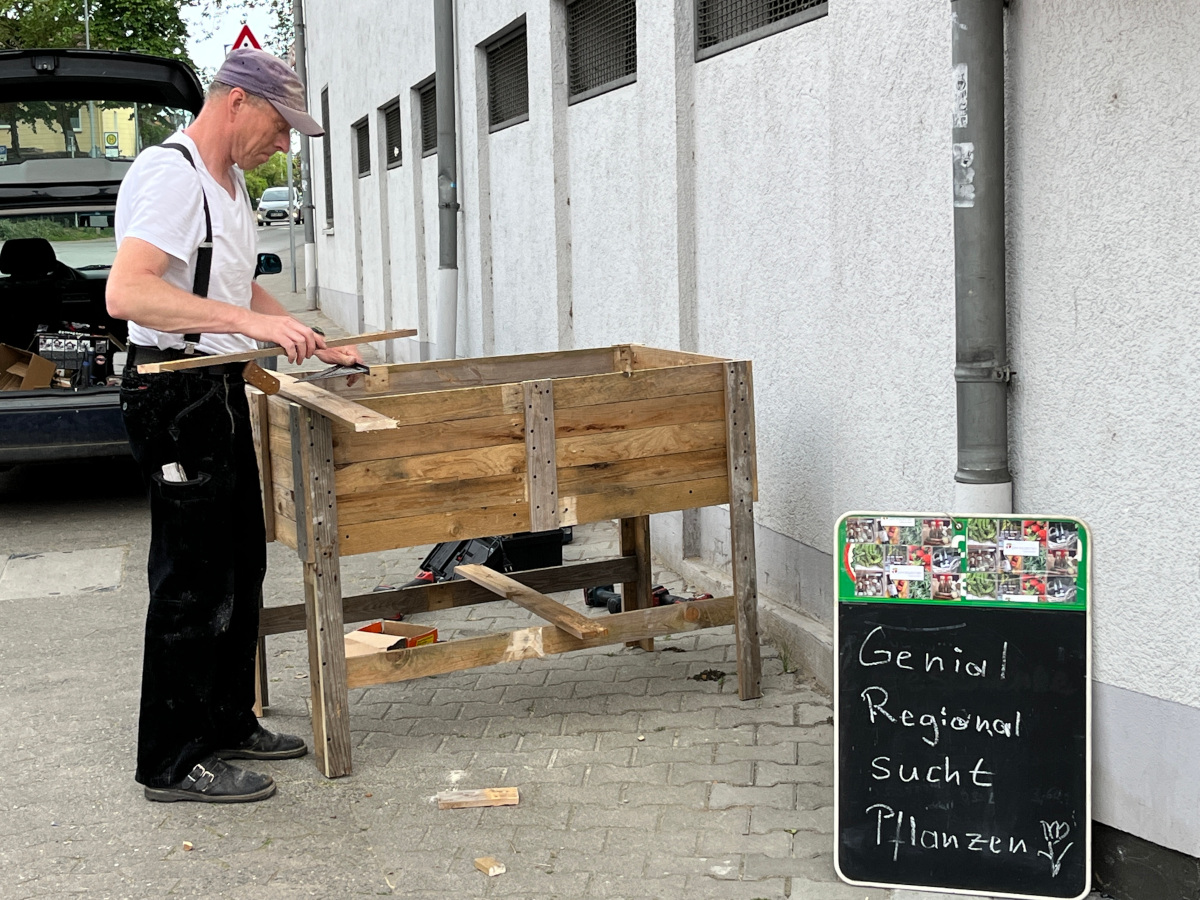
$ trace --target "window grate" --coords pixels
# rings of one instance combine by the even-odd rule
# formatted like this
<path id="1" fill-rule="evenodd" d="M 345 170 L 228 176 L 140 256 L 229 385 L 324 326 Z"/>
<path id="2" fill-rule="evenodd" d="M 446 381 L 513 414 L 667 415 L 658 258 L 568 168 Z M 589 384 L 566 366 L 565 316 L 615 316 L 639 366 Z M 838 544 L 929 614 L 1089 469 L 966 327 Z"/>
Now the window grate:
<path id="1" fill-rule="evenodd" d="M 353 126 L 355 132 L 357 156 L 357 173 L 360 178 L 369 175 L 371 171 L 370 154 L 370 146 L 369 123 L 365 117 Z"/>
<path id="2" fill-rule="evenodd" d="M 331 150 L 331 136 L 328 87 L 324 87 L 321 93 L 321 103 L 322 125 L 325 133 L 323 137 L 323 167 L 324 195 L 326 222 L 327 227 L 332 227 L 334 223 L 333 188 Z"/>
<path id="3" fill-rule="evenodd" d="M 435 152 L 437 147 L 436 84 L 432 76 L 426 84 L 418 89 L 419 94 L 422 156 L 428 156 Z"/>
<path id="4" fill-rule="evenodd" d="M 529 103 L 527 54 L 527 31 L 523 25 L 486 48 L 490 131 L 528 119 Z"/>
<path id="5" fill-rule="evenodd" d="M 567 43 L 570 98 L 575 100 L 583 95 L 592 96 L 603 88 L 611 89 L 631 82 L 637 73 L 636 22 L 636 0 L 576 0 L 567 6 Z"/>
<path id="6" fill-rule="evenodd" d="M 390 169 L 401 165 L 403 156 L 402 150 L 401 115 L 398 98 L 383 108 L 385 128 L 386 156 L 386 167 Z"/>
<path id="7" fill-rule="evenodd" d="M 828 0 L 696 0 L 696 26 L 697 56 L 710 55 L 827 14 Z"/>

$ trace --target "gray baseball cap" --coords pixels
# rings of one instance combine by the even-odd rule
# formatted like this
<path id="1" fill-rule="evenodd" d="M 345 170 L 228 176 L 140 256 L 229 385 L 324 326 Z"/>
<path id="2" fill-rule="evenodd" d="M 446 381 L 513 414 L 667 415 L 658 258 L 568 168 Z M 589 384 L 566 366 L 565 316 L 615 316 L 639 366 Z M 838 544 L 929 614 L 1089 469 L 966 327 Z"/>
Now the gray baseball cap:
<path id="1" fill-rule="evenodd" d="M 239 87 L 268 101 L 293 128 L 308 136 L 316 137 L 324 134 L 323 128 L 308 114 L 303 85 L 293 70 L 282 60 L 264 51 L 251 48 L 242 48 L 230 53 L 216 74 L 214 80 L 233 87 Z"/>

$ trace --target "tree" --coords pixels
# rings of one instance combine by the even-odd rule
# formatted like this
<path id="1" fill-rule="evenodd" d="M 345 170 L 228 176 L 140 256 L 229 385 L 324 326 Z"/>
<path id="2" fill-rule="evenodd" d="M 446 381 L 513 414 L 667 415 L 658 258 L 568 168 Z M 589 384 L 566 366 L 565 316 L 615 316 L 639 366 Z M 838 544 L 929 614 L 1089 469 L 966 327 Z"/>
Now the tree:
<path id="1" fill-rule="evenodd" d="M 256 203 L 263 192 L 269 187 L 285 186 L 287 182 L 287 162 L 285 153 L 279 152 L 258 167 L 245 173 L 247 189 L 252 200 Z M 300 160 L 298 154 L 293 157 L 293 187 L 300 191 Z"/>
<path id="2" fill-rule="evenodd" d="M 89 0 L 91 46 L 96 49 L 135 51 L 180 60 L 193 65 L 186 49 L 188 29 L 181 16 L 182 5 L 196 5 L 203 0 Z M 86 45 L 82 0 L 0 0 L 0 49 L 81 48 Z"/>

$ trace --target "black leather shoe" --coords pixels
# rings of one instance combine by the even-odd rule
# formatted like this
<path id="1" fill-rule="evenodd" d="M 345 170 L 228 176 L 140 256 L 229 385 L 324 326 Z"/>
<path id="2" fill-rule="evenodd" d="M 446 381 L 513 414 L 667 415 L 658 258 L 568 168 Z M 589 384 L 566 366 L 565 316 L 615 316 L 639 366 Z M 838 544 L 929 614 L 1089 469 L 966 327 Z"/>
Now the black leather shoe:
<path id="1" fill-rule="evenodd" d="M 259 725 L 256 731 L 238 747 L 229 749 L 219 749 L 215 755 L 222 759 L 239 759 L 270 760 L 289 759 L 303 757 L 308 751 L 303 738 L 291 735 L 271 733 Z"/>
<path id="2" fill-rule="evenodd" d="M 146 799 L 161 802 L 189 801 L 213 803 L 232 803 L 262 800 L 274 794 L 277 787 L 270 776 L 252 772 L 230 765 L 213 755 L 195 765 L 189 774 L 180 781 L 165 788 L 145 787 L 144 791 Z"/>

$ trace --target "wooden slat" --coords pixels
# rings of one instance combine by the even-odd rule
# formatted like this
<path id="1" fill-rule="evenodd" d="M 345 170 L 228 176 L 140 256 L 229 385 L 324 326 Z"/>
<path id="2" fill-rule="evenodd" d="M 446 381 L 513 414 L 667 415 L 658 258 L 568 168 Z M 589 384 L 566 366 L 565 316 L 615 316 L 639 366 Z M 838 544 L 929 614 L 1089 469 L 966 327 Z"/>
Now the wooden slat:
<path id="1" fill-rule="evenodd" d="M 646 609 L 651 606 L 652 570 L 649 517 L 644 515 L 620 520 L 620 536 L 621 552 L 623 556 L 634 558 L 637 570 L 635 578 L 625 582 L 622 589 L 622 610 Z M 653 638 L 646 638 L 629 644 L 638 646 L 647 651 L 654 651 Z"/>
<path id="2" fill-rule="evenodd" d="M 526 450 L 524 444 L 514 444 L 440 453 L 399 457 L 350 464 L 338 469 L 338 487 L 342 494 L 376 490 L 383 485 L 396 482 L 425 482 L 474 479 L 500 475 L 524 474 L 526 463 Z"/>
<path id="3" fill-rule="evenodd" d="M 727 473 L 726 451 L 723 446 L 714 449 L 571 467 L 559 470 L 558 482 L 560 495 L 568 496 L 609 491 L 619 488 L 638 488 L 670 483 L 725 477 Z"/>
<path id="4" fill-rule="evenodd" d="M 440 791 L 435 795 L 439 809 L 474 808 L 519 805 L 519 790 L 515 787 Z M 482 860 L 486 859 L 496 863 L 492 857 L 486 857 L 476 861 L 477 869 Z M 481 870 L 487 873 L 490 867 L 486 864 Z M 502 864 L 499 871 L 504 872 Z"/>
<path id="5" fill-rule="evenodd" d="M 333 438 L 336 465 L 408 455 L 416 451 L 423 454 L 480 448 L 508 443 L 522 443 L 524 438 L 524 418 L 519 414 L 498 415 L 404 426 L 393 430 L 365 433 L 357 433 L 335 427 Z"/>
<path id="6" fill-rule="evenodd" d="M 584 615 L 575 610 L 492 569 L 478 564 L 457 565 L 455 573 L 526 609 L 577 638 L 586 639 L 607 634 L 607 628 L 599 622 Z"/>
<path id="7" fill-rule="evenodd" d="M 555 435 L 553 381 L 528 381 L 523 384 L 525 408 L 526 489 L 528 493 L 531 531 L 547 531 L 558 527 L 557 506 L 557 471 L 555 457 Z"/>
<path id="8" fill-rule="evenodd" d="M 723 363 L 711 363 L 692 366 L 654 369 L 607 375 L 557 379 L 555 383 L 556 410 L 574 407 L 642 400 L 658 397 L 677 396 L 723 390 Z"/>
<path id="9" fill-rule="evenodd" d="M 395 420 L 399 427 L 435 422 L 513 414 L 521 415 L 523 407 L 523 391 L 520 384 L 505 384 L 457 389 L 451 400 L 442 392 L 433 392 L 395 396 L 383 396 L 371 395 L 361 398 L 361 403 Z"/>
<path id="10" fill-rule="evenodd" d="M 738 683 L 739 697 L 744 700 L 761 697 L 761 665 L 757 613 L 757 578 L 753 507 L 755 455 L 751 364 L 746 361 L 726 363 L 726 407 L 728 411 L 728 443 L 731 539 L 731 553 L 736 610 Z"/>
<path id="11" fill-rule="evenodd" d="M 716 505 L 728 502 L 729 496 L 728 476 L 695 481 L 666 484 L 634 489 L 625 489 L 561 497 L 560 522 L 563 526 L 581 524 L 604 520 Z"/>
<path id="12" fill-rule="evenodd" d="M 634 344 L 630 346 L 634 369 L 643 369 L 701 364 L 724 361 L 722 358 L 681 351 L 663 349 Z"/>
<path id="13" fill-rule="evenodd" d="M 526 497 L 525 478 L 521 475 L 502 475 L 475 479 L 413 483 L 405 482 L 390 483 L 375 490 L 339 495 L 339 522 L 343 526 L 415 516 L 452 512 L 457 510 L 524 503 Z"/>
<path id="14" fill-rule="evenodd" d="M 284 373 L 275 373 L 280 383 L 278 395 L 335 420 L 358 432 L 366 432 L 397 428 L 395 420 L 375 410 L 346 399 L 315 384 L 302 382 Z"/>
<path id="15" fill-rule="evenodd" d="M 628 431 L 652 427 L 717 421 L 724 422 L 724 391 L 709 391 L 700 393 L 616 403 L 608 403 L 556 409 L 556 435 L 560 438 L 619 431 Z"/>
<path id="16" fill-rule="evenodd" d="M 557 443 L 557 462 L 559 467 L 568 467 L 713 449 L 725 445 L 725 426 L 723 422 L 703 422 L 692 425 L 668 426 L 560 439 Z"/>
<path id="17" fill-rule="evenodd" d="M 546 656 L 589 647 L 601 646 L 680 632 L 729 625 L 734 619 L 733 598 L 725 597 L 620 613 L 606 617 L 608 635 L 585 640 L 576 638 L 551 625 L 488 635 L 357 657 L 347 660 L 347 683 L 350 688 L 395 682 L 505 662 Z"/>
<path id="18" fill-rule="evenodd" d="M 262 492 L 264 526 L 267 543 L 273 542 L 275 538 L 274 508 L 274 482 L 272 472 L 272 460 L 269 443 L 271 435 L 267 415 L 267 395 L 261 391 L 247 387 L 246 392 L 249 410 L 251 428 L 254 442 Z"/>
<path id="19" fill-rule="evenodd" d="M 302 562 L 310 563 L 314 560 L 312 544 L 309 537 L 311 531 L 306 488 L 312 476 L 308 469 L 310 454 L 306 451 L 311 445 L 307 414 L 303 407 L 293 403 L 289 407 L 290 421 L 290 437 L 292 482 L 293 488 L 290 495 L 293 502 L 291 517 L 296 524 L 296 548 L 298 556 Z"/>
<path id="20" fill-rule="evenodd" d="M 187 359 L 138 365 L 138 373 L 145 374 L 183 370 L 221 364 L 246 361 L 287 355 L 285 350 L 277 346 L 262 349 L 226 354 L 203 356 Z M 398 330 L 370 333 L 329 340 L 324 341 L 327 348 L 331 348 L 369 343 L 416 335 L 417 331 L 413 329 Z"/>
<path id="21" fill-rule="evenodd" d="M 348 555 L 414 546 L 451 540 L 461 540 L 530 530 L 528 503 L 522 502 L 517 504 L 407 517 L 346 526 L 340 529 L 341 553 Z"/>
<path id="22" fill-rule="evenodd" d="M 386 370 L 388 381 L 385 392 L 392 395 L 426 392 L 436 392 L 483 385 L 518 384 L 525 381 L 567 377 L 589 376 L 613 371 L 612 348 L 600 348 L 530 354 L 398 364 L 378 368 Z M 368 392 L 366 386 L 336 387 L 339 393 L 349 397 Z"/>
<path id="23" fill-rule="evenodd" d="M 469 581 L 459 579 L 440 583 L 426 584 L 348 597 L 343 599 L 343 615 L 346 624 L 399 615 L 408 615 L 498 601 L 494 593 Z M 511 573 L 513 579 L 543 593 L 553 593 L 622 582 L 635 576 L 636 559 L 617 558 Z M 260 634 L 267 635 L 303 630 L 305 626 L 305 608 L 302 603 L 285 606 L 265 608 L 260 615 Z"/>
<path id="24" fill-rule="evenodd" d="M 296 525 L 294 519 L 280 516 L 277 511 L 275 522 L 275 536 L 276 540 L 292 550 L 297 550 Z"/>
<path id="25" fill-rule="evenodd" d="M 311 703 L 315 754 L 320 770 L 329 778 L 350 774 L 351 752 L 340 573 L 340 562 L 331 432 L 328 419 L 316 412 L 304 410 L 299 416 L 306 444 L 303 448 L 305 483 L 302 488 L 309 517 L 298 524 L 306 531 L 312 559 L 304 565 L 306 620 L 309 648 Z"/>

